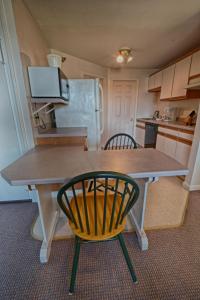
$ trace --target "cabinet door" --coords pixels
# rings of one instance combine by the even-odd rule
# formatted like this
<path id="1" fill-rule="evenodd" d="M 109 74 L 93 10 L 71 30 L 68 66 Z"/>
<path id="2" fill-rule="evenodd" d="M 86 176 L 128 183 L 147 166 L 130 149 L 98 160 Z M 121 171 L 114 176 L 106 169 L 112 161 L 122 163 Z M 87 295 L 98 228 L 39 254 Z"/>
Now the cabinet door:
<path id="1" fill-rule="evenodd" d="M 136 142 L 143 147 L 144 147 L 144 141 L 145 133 L 145 129 L 140 128 L 136 127 L 136 135 L 135 139 L 136 137 Z"/>
<path id="2" fill-rule="evenodd" d="M 165 137 L 161 135 L 158 134 L 157 137 L 156 145 L 156 149 L 162 152 L 165 152 Z"/>
<path id="3" fill-rule="evenodd" d="M 154 75 L 155 77 L 155 82 L 154 87 L 157 88 L 161 87 L 162 83 L 162 71 L 159 72 Z"/>
<path id="4" fill-rule="evenodd" d="M 149 77 L 148 84 L 148 90 L 150 90 L 154 89 L 155 85 L 155 75 L 153 75 Z"/>
<path id="5" fill-rule="evenodd" d="M 173 81 L 174 77 L 175 65 L 172 65 L 162 71 L 162 83 L 161 94 L 160 99 L 166 99 L 171 98 L 172 94 Z"/>
<path id="6" fill-rule="evenodd" d="M 185 87 L 188 83 L 189 75 L 191 60 L 191 56 L 189 56 L 182 60 L 177 63 L 176 62 L 175 70 L 173 86 L 172 93 L 172 97 L 185 97 L 187 92 L 187 88 L 186 90 Z"/>
<path id="7" fill-rule="evenodd" d="M 177 141 L 169 138 L 165 136 L 159 135 L 158 133 L 157 138 L 156 149 L 175 159 L 176 149 L 176 145 Z"/>
<path id="8" fill-rule="evenodd" d="M 176 157 L 175 155 L 176 160 L 180 162 L 182 164 L 186 166 L 187 166 L 190 154 L 191 148 L 191 146 L 183 143 L 181 142 L 177 142 L 176 153 Z"/>
<path id="9" fill-rule="evenodd" d="M 177 141 L 170 138 L 165 137 L 164 149 L 164 153 L 169 156 L 175 159 L 176 155 L 176 151 Z"/>
<path id="10" fill-rule="evenodd" d="M 192 56 L 192 60 L 191 64 L 190 75 L 189 75 L 190 77 L 199 75 L 200 77 L 200 49 L 199 51 L 194 53 Z"/>

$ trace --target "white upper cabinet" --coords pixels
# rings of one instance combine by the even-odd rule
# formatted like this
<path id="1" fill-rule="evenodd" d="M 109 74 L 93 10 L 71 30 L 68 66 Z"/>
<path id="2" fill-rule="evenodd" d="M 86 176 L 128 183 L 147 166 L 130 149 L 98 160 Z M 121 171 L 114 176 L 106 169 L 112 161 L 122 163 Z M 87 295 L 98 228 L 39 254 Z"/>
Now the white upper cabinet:
<path id="1" fill-rule="evenodd" d="M 155 83 L 155 75 L 151 75 L 149 78 L 148 83 L 148 90 L 150 90 L 154 89 Z"/>
<path id="2" fill-rule="evenodd" d="M 155 88 L 157 88 L 161 87 L 162 83 L 162 71 L 159 72 L 154 75 L 155 77 Z"/>
<path id="3" fill-rule="evenodd" d="M 155 90 L 156 92 L 156 88 L 158 91 L 161 87 L 162 81 L 162 71 L 159 72 L 154 74 L 149 77 L 148 88 L 148 90 L 152 91 Z"/>
<path id="4" fill-rule="evenodd" d="M 176 63 L 175 68 L 174 80 L 173 85 L 172 94 L 172 98 L 175 97 L 186 97 L 187 91 L 185 88 L 185 87 L 188 83 L 190 69 L 191 61 L 191 56 L 189 56 L 184 59 Z"/>
<path id="5" fill-rule="evenodd" d="M 174 79 L 175 65 L 171 65 L 162 71 L 162 85 L 160 99 L 167 99 L 171 98 L 172 94 L 173 81 Z"/>
<path id="6" fill-rule="evenodd" d="M 190 72 L 189 76 L 191 77 L 196 76 L 200 76 L 200 49 L 197 53 L 196 51 L 192 56 L 192 59 Z"/>
<path id="7" fill-rule="evenodd" d="M 200 88 L 193 86 L 192 88 L 187 86 L 188 84 L 195 83 L 199 81 L 200 75 L 200 49 L 192 54 L 189 54 L 183 58 L 178 59 L 176 63 L 170 65 L 161 71 L 155 73 L 149 77 L 149 89 L 148 87 L 149 92 L 156 92 L 161 91 L 160 96 L 160 100 L 180 100 L 200 98 Z"/>

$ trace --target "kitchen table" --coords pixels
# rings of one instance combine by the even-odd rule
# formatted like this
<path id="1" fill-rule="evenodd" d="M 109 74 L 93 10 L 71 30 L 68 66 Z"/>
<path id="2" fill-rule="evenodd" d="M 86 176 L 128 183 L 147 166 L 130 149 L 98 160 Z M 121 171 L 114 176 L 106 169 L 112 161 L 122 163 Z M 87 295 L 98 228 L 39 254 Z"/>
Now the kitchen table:
<path id="1" fill-rule="evenodd" d="M 50 254 L 52 240 L 54 235 L 55 228 L 60 216 L 60 211 L 56 201 L 52 199 L 52 184 L 63 184 L 72 178 L 82 173 L 93 171 L 113 171 L 125 173 L 136 179 L 140 179 L 140 195 L 138 200 L 130 212 L 130 218 L 135 228 L 139 244 L 142 250 L 148 250 L 148 239 L 144 229 L 144 219 L 146 203 L 146 197 L 149 184 L 153 182 L 162 176 L 175 176 L 188 174 L 188 169 L 173 159 L 155 149 L 116 150 L 106 151 L 81 151 L 80 147 L 58 146 L 37 146 L 28 152 L 16 161 L 0 172 L 6 181 L 12 185 L 27 185 L 33 190 L 38 203 L 40 222 L 42 228 L 43 240 L 40 252 L 40 261 L 43 263 L 47 262 Z"/>

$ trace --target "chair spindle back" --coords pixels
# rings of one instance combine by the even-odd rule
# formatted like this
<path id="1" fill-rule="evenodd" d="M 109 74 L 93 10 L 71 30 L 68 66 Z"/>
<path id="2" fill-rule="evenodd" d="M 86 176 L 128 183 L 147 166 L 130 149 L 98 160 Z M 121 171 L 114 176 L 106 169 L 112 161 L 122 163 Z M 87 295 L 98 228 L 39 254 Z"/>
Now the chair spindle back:
<path id="1" fill-rule="evenodd" d="M 74 178 L 61 188 L 58 194 L 57 198 L 59 205 L 68 218 L 71 227 L 75 234 L 88 240 L 102 240 L 116 235 L 116 234 L 121 228 L 125 226 L 126 219 L 125 218 L 137 199 L 139 194 L 139 188 L 132 178 L 123 174 L 115 172 L 92 172 L 80 175 Z M 89 192 L 87 191 L 88 183 L 92 181 L 93 185 Z"/>
<path id="2" fill-rule="evenodd" d="M 120 134 L 113 135 L 107 142 L 104 148 L 104 150 L 116 150 L 129 149 L 133 149 L 137 148 L 137 144 L 132 136 L 129 135 L 124 133 L 118 133 Z"/>

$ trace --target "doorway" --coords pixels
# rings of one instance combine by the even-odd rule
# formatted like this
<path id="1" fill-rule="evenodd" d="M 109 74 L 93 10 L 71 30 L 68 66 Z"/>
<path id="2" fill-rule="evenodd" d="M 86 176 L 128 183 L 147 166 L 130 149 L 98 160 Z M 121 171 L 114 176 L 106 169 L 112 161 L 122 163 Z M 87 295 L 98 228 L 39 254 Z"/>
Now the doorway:
<path id="1" fill-rule="evenodd" d="M 134 128 L 136 112 L 137 88 L 137 80 L 113 80 L 111 84 L 111 90 L 109 102 L 108 123 L 108 132 L 109 136 L 119 133 L 123 132 L 131 135 L 132 137 L 134 134 Z"/>

